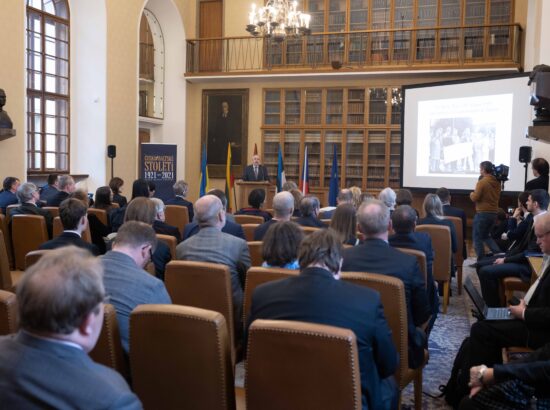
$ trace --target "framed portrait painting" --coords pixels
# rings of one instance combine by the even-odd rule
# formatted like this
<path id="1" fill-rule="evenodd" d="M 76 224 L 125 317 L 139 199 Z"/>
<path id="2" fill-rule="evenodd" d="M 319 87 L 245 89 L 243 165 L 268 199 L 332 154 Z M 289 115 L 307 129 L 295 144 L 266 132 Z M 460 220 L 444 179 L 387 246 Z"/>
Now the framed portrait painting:
<path id="1" fill-rule="evenodd" d="M 246 162 L 248 139 L 248 103 L 249 89 L 233 89 L 217 90 L 203 90 L 202 99 L 202 119 L 201 146 L 206 145 L 209 176 L 217 178 L 225 177 L 228 144 L 231 144 L 232 170 L 235 176 L 240 176 Z"/>

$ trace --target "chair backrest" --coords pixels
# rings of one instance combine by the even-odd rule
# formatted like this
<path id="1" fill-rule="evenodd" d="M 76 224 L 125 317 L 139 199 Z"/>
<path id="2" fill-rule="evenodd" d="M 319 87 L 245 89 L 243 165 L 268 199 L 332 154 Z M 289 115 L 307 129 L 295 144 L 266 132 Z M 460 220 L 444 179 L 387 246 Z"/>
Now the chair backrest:
<path id="1" fill-rule="evenodd" d="M 250 312 L 253 292 L 259 286 L 264 283 L 298 275 L 300 271 L 278 268 L 251 267 L 248 271 L 246 277 L 243 302 L 243 324 L 246 326 Z"/>
<path id="2" fill-rule="evenodd" d="M 325 224 L 325 225 L 330 226 L 331 221 L 330 217 L 329 219 L 321 219 L 319 220 Z"/>
<path id="3" fill-rule="evenodd" d="M 52 237 L 55 238 L 63 233 L 64 229 L 64 228 L 61 221 L 59 216 L 55 216 L 53 220 L 53 228 Z M 89 225 L 86 228 L 86 230 L 82 232 L 82 239 L 88 243 L 92 243 L 91 238 L 91 233 Z"/>
<path id="4" fill-rule="evenodd" d="M 49 250 L 35 250 L 30 252 L 25 255 L 25 270 L 26 270 L 36 263 L 43 256 L 49 252 L 51 251 Z"/>
<path id="5" fill-rule="evenodd" d="M 92 214 L 96 216 L 103 225 L 108 226 L 108 218 L 106 210 L 93 208 L 88 208 L 88 214 Z"/>
<path id="6" fill-rule="evenodd" d="M 455 229 L 457 245 L 457 249 L 454 255 L 454 259 L 456 267 L 460 267 L 463 265 L 464 257 L 463 251 L 464 241 L 463 234 L 462 219 L 458 217 L 446 216 L 444 218 L 449 220 L 453 222 Z"/>
<path id="7" fill-rule="evenodd" d="M 185 306 L 169 305 L 139 305 L 132 313 L 130 319 L 130 358 L 133 389 L 141 400 L 145 408 L 156 409 L 235 409 L 234 377 L 231 359 L 230 338 L 225 319 L 222 314 L 214 311 Z"/>
<path id="8" fill-rule="evenodd" d="M 59 216 L 59 207 L 52 207 L 46 206 L 41 208 L 44 210 L 45 210 L 49 211 L 53 218 Z"/>
<path id="9" fill-rule="evenodd" d="M 112 208 L 120 208 L 120 205 L 118 203 L 114 202 L 112 202 L 111 205 Z"/>
<path id="10" fill-rule="evenodd" d="M 361 392 L 356 337 L 352 330 L 324 325 L 293 321 L 255 320 L 249 329 L 245 384 L 246 398 L 247 410 L 304 409 L 361 409 Z"/>
<path id="11" fill-rule="evenodd" d="M 5 215 L 0 213 L 0 230 L 3 234 L 7 255 L 9 267 L 14 267 L 14 263 L 12 247 L 10 231 L 8 225 Z"/>
<path id="12" fill-rule="evenodd" d="M 0 336 L 11 334 L 17 332 L 17 309 L 16 296 L 14 293 L 2 290 L 0 290 Z"/>
<path id="13" fill-rule="evenodd" d="M 451 277 L 451 240 L 449 227 L 440 225 L 425 224 L 427 225 L 420 225 L 416 227 L 416 231 L 428 233 L 431 238 L 434 251 L 434 259 L 432 267 L 434 280 L 439 281 L 449 281 Z"/>
<path id="14" fill-rule="evenodd" d="M 234 346 L 235 334 L 233 304 L 230 269 L 225 265 L 212 263 L 191 261 L 179 261 L 173 260 L 166 265 L 165 274 L 165 284 L 173 304 L 191 306 L 220 312 L 225 317 L 230 335 L 232 347 Z M 235 351 L 233 347 L 232 350 L 233 362 L 235 357 Z"/>
<path id="15" fill-rule="evenodd" d="M 426 255 L 423 251 L 407 248 L 397 247 L 398 250 L 404 253 L 406 253 L 416 257 L 421 271 L 423 274 L 425 285 L 426 287 L 427 285 L 427 260 Z"/>
<path id="16" fill-rule="evenodd" d="M 245 224 L 260 224 L 264 223 L 264 218 L 260 216 L 250 215 L 234 215 L 235 221 L 237 223 L 242 225 Z"/>
<path id="17" fill-rule="evenodd" d="M 156 236 L 158 240 L 163 242 L 169 247 L 172 259 L 176 259 L 176 251 L 177 241 L 175 237 L 171 235 L 157 234 L 156 235 Z"/>
<path id="18" fill-rule="evenodd" d="M 11 217 L 11 210 L 20 206 L 20 204 L 18 203 L 16 204 L 12 204 L 7 206 L 6 209 L 6 217 L 8 224 Z"/>
<path id="19" fill-rule="evenodd" d="M 112 368 L 120 373 L 125 379 L 129 380 L 129 370 L 128 363 L 123 350 L 118 323 L 114 306 L 110 304 L 104 304 L 104 318 L 100 335 L 96 344 L 93 350 L 89 352 L 90 357 L 96 362 Z"/>
<path id="20" fill-rule="evenodd" d="M 400 384 L 401 378 L 405 376 L 408 370 L 408 329 L 407 308 L 404 285 L 400 279 L 386 275 L 361 272 L 342 272 L 341 279 L 363 286 L 373 289 L 379 292 L 384 310 L 384 314 L 392 333 L 393 342 L 397 349 L 399 356 L 399 361 L 400 365 L 396 374 L 396 379 Z"/>
<path id="21" fill-rule="evenodd" d="M 175 226 L 179 229 L 182 236 L 185 227 L 189 222 L 189 212 L 186 206 L 174 205 L 167 205 L 165 209 L 165 222 L 170 225 Z"/>
<path id="22" fill-rule="evenodd" d="M 38 249 L 40 245 L 48 240 L 45 218 L 39 215 L 14 215 L 12 218 L 12 239 L 14 251 L 16 268 L 22 270 L 25 268 L 25 257 L 27 253 Z"/>
<path id="23" fill-rule="evenodd" d="M 319 230 L 319 229 L 323 229 L 321 228 L 305 226 L 300 226 L 303 231 L 304 234 L 307 235 L 308 235 Z"/>
<path id="24" fill-rule="evenodd" d="M 13 287 L 11 272 L 8 259 L 7 251 L 5 243 L 4 236 L 2 231 L 0 231 L 0 288 L 7 291 L 11 291 Z"/>
<path id="25" fill-rule="evenodd" d="M 241 226 L 244 232 L 245 237 L 247 241 L 254 241 L 254 233 L 255 229 L 261 224 L 253 223 L 255 224 L 250 224 L 246 223 L 248 224 L 241 224 Z"/>
<path id="26" fill-rule="evenodd" d="M 262 253 L 263 243 L 262 241 L 251 241 L 247 242 L 249 250 L 251 261 L 251 266 L 254 267 L 258 267 L 262 265 L 263 261 Z"/>

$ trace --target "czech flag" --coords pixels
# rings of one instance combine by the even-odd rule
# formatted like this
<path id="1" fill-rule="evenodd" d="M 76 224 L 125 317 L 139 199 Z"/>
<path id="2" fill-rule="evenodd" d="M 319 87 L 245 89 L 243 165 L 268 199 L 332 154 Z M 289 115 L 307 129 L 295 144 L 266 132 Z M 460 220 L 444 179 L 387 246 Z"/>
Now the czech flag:
<path id="1" fill-rule="evenodd" d="M 281 147 L 279 144 L 278 157 L 277 179 L 277 192 L 282 192 L 282 188 L 283 186 L 286 182 L 283 159 Z"/>
<path id="2" fill-rule="evenodd" d="M 204 196 L 208 190 L 209 181 L 207 164 L 207 160 L 206 145 L 203 146 L 203 151 L 201 161 L 200 185 L 200 197 Z"/>
<path id="3" fill-rule="evenodd" d="M 337 197 L 339 189 L 338 172 L 338 164 L 337 160 L 336 143 L 333 146 L 333 160 L 331 172 L 330 176 L 329 191 L 329 206 L 337 206 Z"/>
<path id="4" fill-rule="evenodd" d="M 304 163 L 302 173 L 302 175 L 300 179 L 299 188 L 302 192 L 303 196 L 309 194 L 309 180 L 308 159 L 308 150 L 307 152 L 308 147 L 306 145 L 305 149 L 304 158 Z"/>
<path id="5" fill-rule="evenodd" d="M 231 205 L 232 203 L 232 192 L 234 188 L 234 177 L 231 172 L 231 164 L 232 160 L 231 151 L 231 143 L 228 144 L 227 155 L 226 174 L 225 193 L 228 203 L 228 211 L 231 211 L 233 209 Z"/>

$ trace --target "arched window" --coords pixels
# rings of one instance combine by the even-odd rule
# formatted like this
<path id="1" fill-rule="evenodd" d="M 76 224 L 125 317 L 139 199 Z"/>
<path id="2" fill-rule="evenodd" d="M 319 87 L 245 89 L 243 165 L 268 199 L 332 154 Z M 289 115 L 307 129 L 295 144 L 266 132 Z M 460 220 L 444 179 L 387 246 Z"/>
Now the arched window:
<path id="1" fill-rule="evenodd" d="M 164 72 L 165 68 L 164 53 L 164 37 L 158 20 L 150 10 L 144 9 L 141 19 L 140 27 L 139 82 L 139 115 L 142 117 L 150 117 L 160 119 L 164 118 Z"/>
<path id="2" fill-rule="evenodd" d="M 69 8 L 67 0 L 27 0 L 27 139 L 28 173 L 69 172 L 69 110 L 70 106 L 69 79 Z"/>

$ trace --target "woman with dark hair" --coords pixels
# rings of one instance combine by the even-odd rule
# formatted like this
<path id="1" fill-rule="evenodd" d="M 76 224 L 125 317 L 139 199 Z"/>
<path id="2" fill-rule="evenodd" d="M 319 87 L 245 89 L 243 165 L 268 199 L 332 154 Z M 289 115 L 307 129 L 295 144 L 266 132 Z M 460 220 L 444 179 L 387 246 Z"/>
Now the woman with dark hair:
<path id="1" fill-rule="evenodd" d="M 127 203 L 127 201 L 126 197 L 121 195 L 124 182 L 121 178 L 117 177 L 113 177 L 109 183 L 109 186 L 113 194 L 112 202 L 117 203 L 118 203 L 120 208 L 124 207 Z"/>
<path id="2" fill-rule="evenodd" d="M 137 179 L 133 182 L 132 191 L 132 201 L 136 198 L 141 197 L 149 198 L 150 196 L 149 185 L 147 181 L 143 179 Z"/>
<path id="3" fill-rule="evenodd" d="M 298 224 L 289 221 L 287 222 L 278 222 L 270 226 L 263 239 L 262 255 L 264 262 L 262 266 L 267 267 L 275 267 L 295 270 L 299 269 L 298 256 L 298 250 L 304 234 Z"/>
<path id="4" fill-rule="evenodd" d="M 255 189 L 250 192 L 248 198 L 248 202 L 250 207 L 246 208 L 242 208 L 234 214 L 237 215 L 247 215 L 260 216 L 264 218 L 264 223 L 272 219 L 272 215 L 266 211 L 260 210 L 265 200 L 265 189 Z"/>
<path id="5" fill-rule="evenodd" d="M 536 189 L 542 189 L 548 192 L 549 184 L 549 175 L 550 167 L 548 162 L 543 158 L 535 158 L 531 164 L 533 174 L 535 178 L 527 182 L 525 188 L 526 191 L 530 191 Z"/>
<path id="6" fill-rule="evenodd" d="M 104 186 L 96 189 L 95 197 L 94 208 L 103 210 L 108 211 L 113 208 L 111 196 L 112 195 L 110 187 Z"/>
<path id="7" fill-rule="evenodd" d="M 337 207 L 332 216 L 330 226 L 337 234 L 343 244 L 356 246 L 359 242 L 359 241 L 356 235 L 357 225 L 356 210 L 354 206 L 350 204 L 342 204 Z"/>

